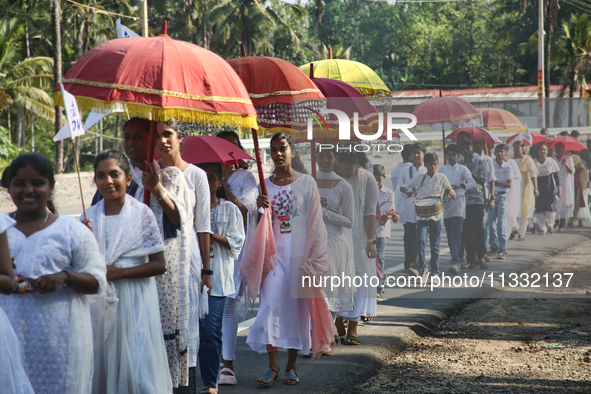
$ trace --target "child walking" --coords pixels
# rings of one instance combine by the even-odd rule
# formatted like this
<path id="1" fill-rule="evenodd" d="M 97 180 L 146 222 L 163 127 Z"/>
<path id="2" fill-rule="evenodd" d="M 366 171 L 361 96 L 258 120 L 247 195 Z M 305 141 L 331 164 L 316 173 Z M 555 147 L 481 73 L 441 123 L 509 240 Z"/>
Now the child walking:
<path id="1" fill-rule="evenodd" d="M 234 278 L 234 261 L 240 254 L 245 238 L 243 216 L 238 207 L 232 202 L 225 200 L 225 193 L 222 180 L 222 166 L 217 163 L 206 163 L 198 165 L 206 172 L 210 193 L 210 222 L 212 231 L 209 256 L 212 273 L 212 287 L 208 300 L 209 313 L 199 320 L 199 345 L 198 358 L 202 381 L 205 388 L 202 392 L 213 393 L 218 393 L 218 381 L 222 356 L 222 323 L 226 297 L 235 294 Z"/>
<path id="2" fill-rule="evenodd" d="M 381 213 L 381 217 L 376 217 L 376 239 L 377 259 L 382 275 L 378 290 L 377 298 L 382 300 L 382 295 L 385 287 L 386 275 L 384 274 L 385 266 L 385 249 L 388 239 L 391 234 L 391 220 L 398 221 L 398 215 L 393 212 L 395 201 L 394 192 L 383 185 L 386 178 L 384 166 L 377 164 L 373 166 L 373 171 L 379 190 L 378 203 L 381 208 L 384 203 L 391 202 L 391 207 L 386 211 Z"/>

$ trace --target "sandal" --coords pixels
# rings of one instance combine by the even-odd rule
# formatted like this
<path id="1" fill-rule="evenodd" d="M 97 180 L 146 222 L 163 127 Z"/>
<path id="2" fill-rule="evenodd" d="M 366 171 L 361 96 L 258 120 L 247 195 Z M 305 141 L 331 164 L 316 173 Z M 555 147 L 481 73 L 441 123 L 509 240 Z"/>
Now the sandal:
<path id="1" fill-rule="evenodd" d="M 463 265 L 459 268 L 463 270 L 466 269 L 473 269 L 474 267 L 473 263 L 469 263 L 464 265 Z"/>
<path id="2" fill-rule="evenodd" d="M 525 240 L 524 236 L 519 235 L 521 236 L 518 237 L 518 241 L 524 241 Z"/>
<path id="3" fill-rule="evenodd" d="M 237 385 L 237 381 L 236 376 L 234 370 L 231 369 L 227 367 L 223 367 L 220 372 L 220 375 L 218 380 L 218 384 L 221 385 L 229 385 L 233 386 Z"/>
<path id="4" fill-rule="evenodd" d="M 518 233 L 518 231 L 515 231 L 511 232 L 510 237 L 509 235 L 509 240 L 513 240 Z"/>
<path id="5" fill-rule="evenodd" d="M 205 387 L 207 388 L 202 389 L 200 393 L 201 394 L 211 394 L 215 392 L 210 391 L 210 388 Z M 216 392 L 217 394 L 217 391 Z"/>
<path id="6" fill-rule="evenodd" d="M 299 383 L 299 378 L 295 372 L 296 371 L 290 370 L 285 370 L 284 384 L 289 385 L 295 385 Z M 290 381 L 292 382 L 294 383 L 290 383 Z"/>
<path id="7" fill-rule="evenodd" d="M 353 335 L 347 335 L 347 337 L 345 343 L 347 345 L 360 345 L 360 341 L 359 338 Z"/>
<path id="8" fill-rule="evenodd" d="M 277 370 L 270 368 L 269 368 L 267 372 L 261 377 L 257 380 L 257 384 L 258 384 L 264 387 L 272 387 L 274 382 L 276 382 L 282 379 Z M 274 379 L 272 375 L 274 371 L 276 373 L 276 377 Z"/>
<path id="9" fill-rule="evenodd" d="M 372 321 L 373 318 L 370 316 L 361 316 L 361 318 L 364 323 L 368 323 Z"/>

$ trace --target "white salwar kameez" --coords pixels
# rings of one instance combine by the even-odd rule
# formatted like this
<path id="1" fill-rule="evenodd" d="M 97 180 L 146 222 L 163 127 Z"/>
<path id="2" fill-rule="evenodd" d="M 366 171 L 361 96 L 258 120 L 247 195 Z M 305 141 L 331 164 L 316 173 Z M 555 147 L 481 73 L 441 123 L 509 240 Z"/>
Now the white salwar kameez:
<path id="1" fill-rule="evenodd" d="M 512 159 L 508 159 L 506 163 L 510 166 L 513 173 L 513 178 L 511 187 L 508 191 L 508 227 L 509 231 L 514 228 L 518 227 L 517 219 L 519 216 L 519 212 L 521 208 L 521 198 L 522 190 L 521 173 L 518 165 L 516 161 Z"/>
<path id="2" fill-rule="evenodd" d="M 59 286 L 55 292 L 47 294 L 34 293 L 14 295 L 9 297 L 0 297 L 0 306 L 6 313 L 17 335 L 20 344 L 25 370 L 37 394 L 87 394 L 91 392 L 93 373 L 93 333 L 87 296 L 76 292 L 72 289 Z M 106 268 L 95 239 L 91 231 L 85 226 L 69 216 L 59 216 L 53 224 L 27 237 L 14 227 L 7 232 L 11 256 L 15 258 L 16 274 L 37 278 L 44 275 L 59 273 L 63 270 L 90 274 L 99 282 L 98 292 L 102 293 L 106 283 Z"/>
<path id="3" fill-rule="evenodd" d="M 34 394 L 33 388 L 25 371 L 23 366 L 20 345 L 16 335 L 4 311 L 0 307 L 0 385 L 2 393 L 13 394 Z M 0 234 L 4 233 L 10 228 L 15 227 L 16 221 L 0 211 Z M 0 297 L 5 297 L 1 294 Z"/>
<path id="4" fill-rule="evenodd" d="M 573 216 L 575 200 L 574 189 L 575 186 L 574 181 L 574 174 L 575 166 L 572 157 L 568 155 L 564 155 L 560 161 L 555 157 L 552 158 L 557 162 L 559 169 L 558 176 L 562 194 L 556 205 L 556 220 L 566 219 L 567 220 Z M 568 173 L 565 164 L 567 164 L 573 171 L 572 173 Z"/>
<path id="5" fill-rule="evenodd" d="M 193 225 L 194 235 L 192 240 L 194 244 L 191 248 L 191 266 L 189 284 L 189 297 L 190 301 L 189 320 L 189 367 L 197 367 L 197 358 L 199 347 L 199 306 L 201 282 L 201 271 L 203 264 L 197 233 L 211 233 L 210 228 L 210 202 L 209 185 L 205 171 L 191 163 L 183 172 L 189 191 L 188 195 L 190 200 L 186 202 L 188 211 L 191 215 Z"/>
<path id="6" fill-rule="evenodd" d="M 111 292 L 90 297 L 91 310 L 93 321 L 94 337 L 95 371 L 93 385 L 93 394 L 108 393 L 155 394 L 172 392 L 172 383 L 169 371 L 158 305 L 158 296 L 155 277 L 110 281 L 107 287 Z M 164 251 L 164 246 L 156 220 L 151 209 L 130 196 L 126 196 L 125 202 L 119 215 L 105 216 L 104 199 L 87 210 L 88 218 L 93 220 L 93 230 L 101 251 L 106 259 L 106 264 L 122 269 L 134 267 L 147 263 L 149 255 Z"/>
<path id="7" fill-rule="evenodd" d="M 311 337 L 310 333 L 311 323 L 307 298 L 292 297 L 292 286 L 298 286 L 301 279 L 301 272 L 300 267 L 304 264 L 306 244 L 308 206 L 312 195 L 312 189 L 316 187 L 314 179 L 307 175 L 301 175 L 292 185 L 278 186 L 271 182 L 269 178 L 265 179 L 272 210 L 272 219 L 273 231 L 277 252 L 276 259 L 277 263 L 261 284 L 259 309 L 254 323 L 248 334 L 247 343 L 252 349 L 260 353 L 267 353 L 267 345 L 277 348 L 292 349 L 298 349 L 304 354 L 309 354 L 311 349 Z M 282 232 L 279 216 L 290 215 L 291 232 Z"/>

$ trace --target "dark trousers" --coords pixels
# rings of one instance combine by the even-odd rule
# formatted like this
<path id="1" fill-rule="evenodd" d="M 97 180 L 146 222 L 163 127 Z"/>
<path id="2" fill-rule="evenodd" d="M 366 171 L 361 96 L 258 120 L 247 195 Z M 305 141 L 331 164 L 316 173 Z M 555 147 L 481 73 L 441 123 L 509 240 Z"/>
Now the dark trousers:
<path id="1" fill-rule="evenodd" d="M 485 253 L 484 224 L 483 226 L 484 210 L 484 205 L 478 204 L 473 205 L 466 205 L 466 217 L 463 224 L 462 237 L 466 250 L 467 264 L 475 263 L 476 259 L 482 259 Z"/>
<path id="2" fill-rule="evenodd" d="M 404 245 L 405 259 L 404 266 L 406 270 L 412 266 L 416 268 L 417 255 L 416 232 L 416 223 L 406 223 L 403 225 L 404 229 Z"/>
<path id="3" fill-rule="evenodd" d="M 173 388 L 173 394 L 194 394 L 198 392 L 198 387 L 197 382 L 196 373 L 197 367 L 190 367 L 189 370 L 189 386 L 180 386 L 176 388 Z"/>

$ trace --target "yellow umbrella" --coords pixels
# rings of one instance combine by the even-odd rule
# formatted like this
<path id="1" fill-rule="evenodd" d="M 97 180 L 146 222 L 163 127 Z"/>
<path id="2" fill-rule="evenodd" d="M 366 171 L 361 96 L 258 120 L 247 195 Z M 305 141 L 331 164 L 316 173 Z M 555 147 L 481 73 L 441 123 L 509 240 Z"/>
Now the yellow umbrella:
<path id="1" fill-rule="evenodd" d="M 324 60 L 314 61 L 314 78 L 327 78 L 348 83 L 369 100 L 373 100 L 385 97 L 390 97 L 390 90 L 379 76 L 369 67 L 359 62 L 343 59 L 328 59 Z M 306 75 L 310 76 L 310 63 L 299 67 Z"/>

